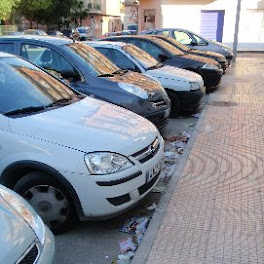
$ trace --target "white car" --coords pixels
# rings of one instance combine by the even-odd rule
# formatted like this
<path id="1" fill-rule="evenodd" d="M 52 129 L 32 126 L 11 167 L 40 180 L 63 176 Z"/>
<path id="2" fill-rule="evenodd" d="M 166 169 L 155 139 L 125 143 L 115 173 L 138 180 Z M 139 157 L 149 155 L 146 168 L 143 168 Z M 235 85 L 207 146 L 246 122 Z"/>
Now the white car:
<path id="1" fill-rule="evenodd" d="M 86 44 L 93 47 L 99 51 L 120 68 L 139 72 L 143 73 L 149 77 L 153 77 L 157 79 L 167 91 L 172 103 L 171 112 L 171 116 L 177 116 L 181 112 L 195 112 L 199 106 L 202 98 L 205 92 L 204 83 L 202 78 L 199 74 L 186 70 L 171 66 L 164 65 L 147 53 L 134 45 L 120 42 L 100 41 L 95 41 L 93 42 L 86 42 Z"/>
<path id="2" fill-rule="evenodd" d="M 79 32 L 80 36 L 80 40 L 91 40 L 92 38 L 92 32 L 90 27 L 85 27 L 85 26 L 83 27 L 78 27 L 75 29 Z"/>
<path id="3" fill-rule="evenodd" d="M 164 154 L 164 142 L 155 126 L 144 118 L 120 107 L 95 99 L 81 95 L 50 75 L 28 62 L 11 55 L 0 53 L 0 182 L 19 193 L 33 206 L 44 221 L 54 232 L 61 232 L 70 227 L 76 218 L 83 220 L 91 218 L 105 218 L 118 214 L 134 205 L 148 193 L 158 181 Z"/>
<path id="4" fill-rule="evenodd" d="M 21 263 L 47 264 L 52 263 L 55 249 L 54 236 L 36 213 L 26 201 L 17 194 L 0 184 L 0 259 L 0 263 L 7 264 Z"/>

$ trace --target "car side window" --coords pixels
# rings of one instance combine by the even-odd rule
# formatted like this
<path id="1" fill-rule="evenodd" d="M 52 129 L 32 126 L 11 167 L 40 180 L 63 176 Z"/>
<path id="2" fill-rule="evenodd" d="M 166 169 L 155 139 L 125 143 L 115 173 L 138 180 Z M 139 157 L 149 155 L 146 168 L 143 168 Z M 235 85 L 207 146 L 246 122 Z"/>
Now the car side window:
<path id="1" fill-rule="evenodd" d="M 14 43 L 13 43 L 7 42 L 9 43 L 0 43 L 0 50 L 1 52 L 5 52 L 14 54 L 14 51 L 15 47 Z"/>
<path id="2" fill-rule="evenodd" d="M 116 62 L 113 54 L 112 49 L 104 48 L 96 47 L 95 49 L 105 56 L 111 61 L 115 64 L 116 64 Z"/>
<path id="3" fill-rule="evenodd" d="M 207 45 L 207 42 L 196 35 L 194 34 L 192 34 L 192 35 L 198 44 L 199 45 Z"/>
<path id="4" fill-rule="evenodd" d="M 113 61 L 116 65 L 122 69 L 125 69 L 135 71 L 139 71 L 136 65 L 131 61 L 123 54 L 119 51 L 117 50 L 113 50 L 114 57 L 114 61 Z"/>
<path id="5" fill-rule="evenodd" d="M 155 32 L 155 35 L 160 35 L 168 37 L 170 36 L 170 32 L 167 30 L 159 30 Z"/>
<path id="6" fill-rule="evenodd" d="M 174 38 L 181 43 L 185 45 L 188 45 L 192 43 L 192 39 L 191 38 L 187 33 L 180 31 L 174 31 Z"/>
<path id="7" fill-rule="evenodd" d="M 54 50 L 44 46 L 38 45 L 26 44 L 22 44 L 21 49 L 21 56 L 27 59 L 33 63 L 47 70 L 58 78 L 62 78 L 61 73 L 64 72 L 72 72 L 77 73 L 77 70 L 60 54 Z"/>
<path id="8" fill-rule="evenodd" d="M 137 46 L 151 55 L 156 59 L 159 60 L 159 56 L 160 54 L 164 54 L 165 55 L 162 49 L 153 43 L 149 41 L 147 41 L 137 40 L 138 43 L 135 43 L 136 47 Z M 132 41 L 131 44 L 134 44 Z"/>

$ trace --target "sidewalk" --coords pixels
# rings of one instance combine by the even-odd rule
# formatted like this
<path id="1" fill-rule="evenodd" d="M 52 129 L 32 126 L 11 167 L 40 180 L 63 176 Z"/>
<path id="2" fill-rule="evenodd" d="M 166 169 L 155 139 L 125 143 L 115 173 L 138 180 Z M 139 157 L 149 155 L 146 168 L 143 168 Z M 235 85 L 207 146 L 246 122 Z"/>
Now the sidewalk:
<path id="1" fill-rule="evenodd" d="M 196 139 L 185 166 L 170 200 L 165 214 L 146 262 L 142 257 L 142 263 L 155 264 L 180 264 L 185 263 L 196 264 L 204 263 L 243 264 L 264 263 L 264 140 L 264 54 L 240 54 L 235 65 L 223 77 L 222 83 L 217 91 L 210 95 L 209 102 L 205 115 L 201 121 Z"/>

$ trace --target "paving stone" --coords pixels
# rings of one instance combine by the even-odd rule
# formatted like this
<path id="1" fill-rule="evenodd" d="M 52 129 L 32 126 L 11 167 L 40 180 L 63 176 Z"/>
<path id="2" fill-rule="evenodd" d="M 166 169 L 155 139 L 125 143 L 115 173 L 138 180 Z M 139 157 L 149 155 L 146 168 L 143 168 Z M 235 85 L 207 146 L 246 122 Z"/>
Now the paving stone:
<path id="1" fill-rule="evenodd" d="M 264 55 L 259 54 L 253 55 L 242 54 L 238 58 L 236 65 L 227 70 L 217 91 L 210 95 L 208 109 L 195 142 L 178 183 L 168 206 L 167 211 L 148 258 L 147 264 L 169 263 L 176 264 L 180 263 L 209 264 L 219 263 L 224 264 L 244 264 L 255 263 L 264 264 L 264 134 Z M 215 102 L 221 102 L 222 106 Z"/>

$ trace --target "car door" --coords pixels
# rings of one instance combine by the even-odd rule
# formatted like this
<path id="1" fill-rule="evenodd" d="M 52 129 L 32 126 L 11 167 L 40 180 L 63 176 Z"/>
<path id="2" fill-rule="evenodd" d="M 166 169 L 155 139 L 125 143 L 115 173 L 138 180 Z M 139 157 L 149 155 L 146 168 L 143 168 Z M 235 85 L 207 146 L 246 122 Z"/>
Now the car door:
<path id="1" fill-rule="evenodd" d="M 35 64 L 43 68 L 56 77 L 63 81 L 70 86 L 75 89 L 81 92 L 85 92 L 87 94 L 91 93 L 91 91 L 87 91 L 88 87 L 83 76 L 77 67 L 75 66 L 57 50 L 55 48 L 42 44 L 38 43 L 26 42 L 22 42 L 20 49 L 20 55 Z"/>

